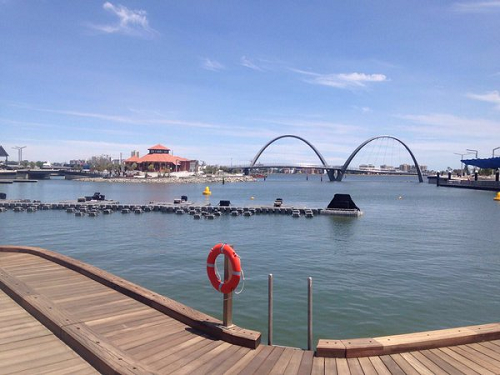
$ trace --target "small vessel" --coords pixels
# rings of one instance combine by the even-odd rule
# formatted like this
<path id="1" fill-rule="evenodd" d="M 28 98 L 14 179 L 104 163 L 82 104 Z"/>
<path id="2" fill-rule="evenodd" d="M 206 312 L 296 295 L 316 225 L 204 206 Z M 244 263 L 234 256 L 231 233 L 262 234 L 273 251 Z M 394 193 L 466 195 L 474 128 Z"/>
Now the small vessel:
<path id="1" fill-rule="evenodd" d="M 363 213 L 356 205 L 349 194 L 335 194 L 333 198 L 326 209 L 322 210 L 320 214 L 325 215 L 348 216 L 354 216 L 356 217 L 362 215 Z"/>

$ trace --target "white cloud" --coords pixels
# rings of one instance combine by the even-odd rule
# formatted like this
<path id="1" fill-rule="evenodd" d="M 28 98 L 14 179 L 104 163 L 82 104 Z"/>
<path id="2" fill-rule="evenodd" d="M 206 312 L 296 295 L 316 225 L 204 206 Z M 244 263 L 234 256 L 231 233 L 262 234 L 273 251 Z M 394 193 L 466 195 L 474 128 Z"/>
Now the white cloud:
<path id="1" fill-rule="evenodd" d="M 351 73 L 329 74 L 322 74 L 306 71 L 295 69 L 290 69 L 294 72 L 311 77 L 305 79 L 305 82 L 331 87 L 345 89 L 363 88 L 367 86 L 368 83 L 376 83 L 388 81 L 388 78 L 383 74 L 368 74 L 355 72 Z"/>
<path id="2" fill-rule="evenodd" d="M 223 65 L 219 62 L 218 61 L 207 58 L 205 58 L 202 63 L 202 67 L 207 70 L 214 71 L 219 71 L 225 69 L 225 66 Z"/>
<path id="3" fill-rule="evenodd" d="M 484 94 L 474 94 L 470 93 L 466 96 L 472 99 L 495 104 L 495 109 L 500 110 L 500 92 L 495 90 Z"/>
<path id="4" fill-rule="evenodd" d="M 241 65 L 250 69 L 258 71 L 263 71 L 265 70 L 258 66 L 245 56 L 242 56 L 241 61 Z"/>
<path id="5" fill-rule="evenodd" d="M 150 27 L 147 17 L 147 12 L 143 10 L 132 10 L 122 5 L 116 5 L 116 6 L 109 2 L 105 2 L 103 5 L 103 9 L 118 17 L 118 22 L 106 25 L 99 25 L 91 24 L 90 27 L 95 30 L 109 34 L 115 33 L 136 36 L 153 36 L 158 34 L 158 32 Z"/>
<path id="6" fill-rule="evenodd" d="M 460 2 L 452 4 L 452 9 L 457 12 L 470 13 L 487 12 L 496 10 L 500 10 L 500 1 L 496 0 L 491 1 L 478 1 Z"/>

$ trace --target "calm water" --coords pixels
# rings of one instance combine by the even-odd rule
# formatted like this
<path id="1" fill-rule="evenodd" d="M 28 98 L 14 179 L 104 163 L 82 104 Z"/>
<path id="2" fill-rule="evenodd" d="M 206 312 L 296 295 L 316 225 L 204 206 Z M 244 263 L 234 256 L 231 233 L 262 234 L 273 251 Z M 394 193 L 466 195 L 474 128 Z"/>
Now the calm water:
<path id="1" fill-rule="evenodd" d="M 271 176 L 264 182 L 211 185 L 212 195 L 208 200 L 216 205 L 220 199 L 229 199 L 235 205 L 270 204 L 279 196 L 290 206 L 325 207 L 335 193 L 349 193 L 366 215 L 359 218 L 340 218 L 321 216 L 310 219 L 276 215 L 262 215 L 250 217 L 221 217 L 214 220 L 193 220 L 192 216 L 155 213 L 124 215 L 118 213 L 94 218 L 74 216 L 61 211 L 41 211 L 34 213 L 15 213 L 11 211 L 0 214 L 0 243 L 39 246 L 68 255 L 99 267 L 221 319 L 222 297 L 210 285 L 205 272 L 206 258 L 211 247 L 218 242 L 230 242 L 241 257 L 245 275 L 244 290 L 234 300 L 234 322 L 241 326 L 260 331 L 266 343 L 267 317 L 267 274 L 275 274 L 275 343 L 303 347 L 307 344 L 307 277 L 313 277 L 314 301 L 314 339 L 376 336 L 500 321 L 500 203 L 493 201 L 495 193 L 441 188 L 416 182 L 416 177 L 349 177 L 341 183 L 321 182 L 318 177 L 299 176 Z M 183 195 L 196 202 L 204 203 L 203 185 L 166 185 L 87 183 L 51 180 L 32 184 L 0 185 L 0 190 L 10 198 L 40 199 L 44 202 L 53 202 L 92 194 L 97 191 L 123 203 L 146 203 L 150 201 L 170 201 Z"/>

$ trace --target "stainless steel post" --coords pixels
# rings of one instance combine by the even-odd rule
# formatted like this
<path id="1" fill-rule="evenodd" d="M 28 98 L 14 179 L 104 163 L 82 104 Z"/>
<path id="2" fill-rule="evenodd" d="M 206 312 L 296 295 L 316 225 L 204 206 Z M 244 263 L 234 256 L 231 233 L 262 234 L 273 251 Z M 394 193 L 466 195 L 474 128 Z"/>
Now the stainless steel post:
<path id="1" fill-rule="evenodd" d="M 269 273 L 268 280 L 268 345 L 272 346 L 273 336 L 273 275 Z"/>
<path id="2" fill-rule="evenodd" d="M 308 279 L 308 350 L 312 350 L 313 333 L 312 320 L 312 302 L 313 304 L 312 297 L 312 279 L 310 276 Z"/>

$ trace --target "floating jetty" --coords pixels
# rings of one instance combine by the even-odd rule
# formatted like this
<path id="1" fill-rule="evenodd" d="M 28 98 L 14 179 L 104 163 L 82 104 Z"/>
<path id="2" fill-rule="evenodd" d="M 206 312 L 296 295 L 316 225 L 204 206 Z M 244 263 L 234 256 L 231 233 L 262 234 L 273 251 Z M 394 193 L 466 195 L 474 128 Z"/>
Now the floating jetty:
<path id="1" fill-rule="evenodd" d="M 154 212 L 169 213 L 180 215 L 186 214 L 191 215 L 197 220 L 201 217 L 211 219 L 225 215 L 236 217 L 238 216 L 249 217 L 256 215 L 287 215 L 293 217 L 302 217 L 311 218 L 321 214 L 324 209 L 318 208 L 309 208 L 289 206 L 282 205 L 278 207 L 274 206 L 251 206 L 249 207 L 226 205 L 225 201 L 221 201 L 221 205 L 214 206 L 207 204 L 203 205 L 195 204 L 184 199 L 175 199 L 173 203 L 167 202 L 151 202 L 147 204 L 122 204 L 116 201 L 106 200 L 82 200 L 64 201 L 56 203 L 46 203 L 36 200 L 9 200 L 0 200 L 0 211 L 12 210 L 16 212 L 33 212 L 47 210 L 58 210 L 73 214 L 76 216 L 96 216 L 99 214 L 108 214 L 119 212 L 126 214 L 133 213 L 138 214 Z"/>
<path id="2" fill-rule="evenodd" d="M 500 324 L 495 323 L 454 329 L 375 338 L 340 340 L 320 340 L 315 351 L 289 347 L 264 345 L 260 343 L 261 333 L 236 326 L 224 327 L 221 321 L 187 306 L 83 262 L 41 248 L 0 245 L 0 373 L 61 374 L 290 374 L 500 374 Z"/>

